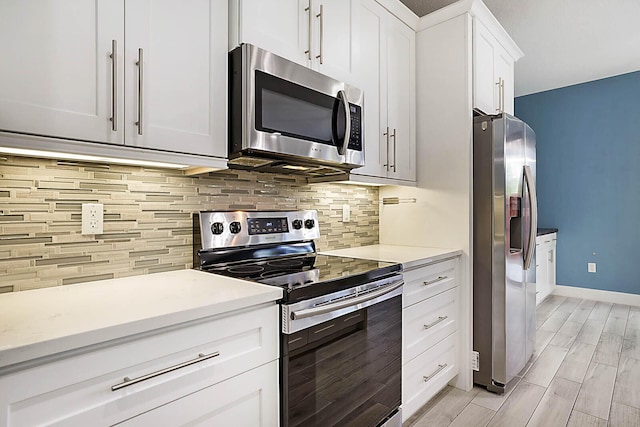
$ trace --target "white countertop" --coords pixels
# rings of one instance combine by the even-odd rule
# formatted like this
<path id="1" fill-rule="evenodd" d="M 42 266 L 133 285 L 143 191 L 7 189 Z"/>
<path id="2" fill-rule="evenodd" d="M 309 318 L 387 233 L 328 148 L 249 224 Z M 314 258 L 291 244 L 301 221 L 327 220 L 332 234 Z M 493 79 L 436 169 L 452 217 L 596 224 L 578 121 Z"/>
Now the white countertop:
<path id="1" fill-rule="evenodd" d="M 4 294 L 0 295 L 0 368 L 21 362 L 168 326 L 216 315 L 276 300 L 282 297 L 282 289 L 194 270 L 175 271 Z"/>
<path id="2" fill-rule="evenodd" d="M 402 263 L 405 270 L 461 255 L 463 251 L 446 248 L 422 247 L 391 245 L 371 245 L 365 246 L 321 252 L 322 254 L 356 258 L 390 262 Z"/>

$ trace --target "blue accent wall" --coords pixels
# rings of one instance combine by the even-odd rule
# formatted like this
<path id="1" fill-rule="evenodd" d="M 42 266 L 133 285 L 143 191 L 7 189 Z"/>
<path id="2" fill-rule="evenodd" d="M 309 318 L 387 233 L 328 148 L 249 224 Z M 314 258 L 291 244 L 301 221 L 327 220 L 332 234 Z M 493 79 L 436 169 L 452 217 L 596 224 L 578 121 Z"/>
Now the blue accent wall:
<path id="1" fill-rule="evenodd" d="M 557 283 L 563 285 L 640 294 L 640 71 L 618 76 L 515 98 L 515 115 L 530 125 L 537 134 L 537 180 L 539 211 L 539 227 L 558 227 L 557 256 Z M 587 262 L 597 262 L 597 273 L 587 273 Z"/>

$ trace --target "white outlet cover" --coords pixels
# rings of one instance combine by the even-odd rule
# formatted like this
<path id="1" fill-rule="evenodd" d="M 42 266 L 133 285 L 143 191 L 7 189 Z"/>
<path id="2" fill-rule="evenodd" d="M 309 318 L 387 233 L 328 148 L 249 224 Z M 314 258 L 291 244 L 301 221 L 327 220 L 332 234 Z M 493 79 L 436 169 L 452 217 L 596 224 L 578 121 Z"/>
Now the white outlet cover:
<path id="1" fill-rule="evenodd" d="M 341 220 L 344 222 L 349 222 L 350 220 L 350 205 L 346 204 L 344 204 L 342 208 L 343 219 Z"/>
<path id="2" fill-rule="evenodd" d="M 82 206 L 82 235 L 88 235 L 103 234 L 103 204 L 85 203 Z"/>
<path id="3" fill-rule="evenodd" d="M 588 263 L 588 272 L 592 273 L 596 273 L 596 263 Z"/>

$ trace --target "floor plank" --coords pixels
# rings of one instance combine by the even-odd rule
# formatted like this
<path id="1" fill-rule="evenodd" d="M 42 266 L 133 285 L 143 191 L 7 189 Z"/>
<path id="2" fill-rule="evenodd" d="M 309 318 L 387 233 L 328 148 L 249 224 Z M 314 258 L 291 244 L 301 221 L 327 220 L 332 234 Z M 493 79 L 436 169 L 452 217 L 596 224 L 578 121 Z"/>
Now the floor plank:
<path id="1" fill-rule="evenodd" d="M 534 384 L 529 383 L 523 380 L 515 389 L 512 394 L 497 412 L 488 425 L 492 427 L 505 427 L 524 426 L 532 415 L 545 392 L 545 388 Z"/>
<path id="2" fill-rule="evenodd" d="M 569 349 L 573 344 L 578 334 L 583 327 L 582 323 L 570 321 L 566 321 L 558 331 L 553 338 L 549 344 Z"/>
<path id="3" fill-rule="evenodd" d="M 603 419 L 608 419 L 610 407 L 612 400 L 617 369 L 607 365 L 595 363 L 591 363 L 587 372 L 574 407 L 575 410 Z"/>
<path id="4" fill-rule="evenodd" d="M 556 333 L 563 325 L 566 321 L 570 314 L 570 313 L 556 311 L 551 314 L 549 318 L 541 325 L 539 329 Z"/>
<path id="5" fill-rule="evenodd" d="M 477 386 L 475 386 L 479 391 L 474 398 L 471 403 L 490 409 L 497 412 L 500 408 L 513 392 L 518 385 L 512 388 L 506 393 L 500 395 L 490 392 L 485 389 L 481 389 Z"/>
<path id="6" fill-rule="evenodd" d="M 613 304 L 599 301 L 594 306 L 588 318 L 590 320 L 597 320 L 606 321 L 612 308 Z"/>
<path id="7" fill-rule="evenodd" d="M 578 298 L 568 297 L 558 306 L 559 307 L 555 310 L 559 311 L 568 312 L 566 313 L 571 313 L 575 310 L 582 300 Z"/>
<path id="8" fill-rule="evenodd" d="M 557 377 L 573 381 L 578 383 L 582 383 L 594 353 L 596 349 L 595 345 L 576 342 L 571 348 L 563 361 L 556 374 Z"/>
<path id="9" fill-rule="evenodd" d="M 536 339 L 534 351 L 531 361 L 535 361 L 550 342 L 554 337 L 554 333 L 549 331 L 537 330 L 536 333 Z"/>
<path id="10" fill-rule="evenodd" d="M 596 320 L 590 319 L 585 322 L 583 327 L 580 332 L 576 338 L 576 341 L 581 342 L 588 344 L 597 345 L 605 324 L 605 321 L 601 320 Z"/>
<path id="11" fill-rule="evenodd" d="M 627 325 L 627 329 L 631 329 L 640 330 L 640 307 L 631 307 L 629 313 Z"/>
<path id="12" fill-rule="evenodd" d="M 527 373 L 524 378 L 525 381 L 544 387 L 548 387 L 568 352 L 568 350 L 564 348 L 548 345 Z"/>
<path id="13" fill-rule="evenodd" d="M 486 426 L 495 414 L 496 412 L 481 406 L 470 403 L 454 420 L 450 427 L 467 427 L 471 426 L 478 427 L 482 427 Z"/>
<path id="14" fill-rule="evenodd" d="M 607 421 L 575 410 L 571 414 L 567 427 L 607 427 Z"/>
<path id="15" fill-rule="evenodd" d="M 593 357 L 593 362 L 606 364 L 611 366 L 618 367 L 620 356 L 622 351 L 623 337 L 619 335 L 603 332 L 601 336 Z"/>
<path id="16" fill-rule="evenodd" d="M 630 308 L 628 305 L 614 304 L 611 311 L 610 316 L 611 317 L 622 318 L 627 319 L 629 314 Z"/>
<path id="17" fill-rule="evenodd" d="M 475 388 L 470 392 L 466 392 L 457 388 L 447 387 L 448 391 L 439 397 L 437 401 L 432 405 L 430 404 L 426 412 L 418 419 L 409 418 L 406 424 L 415 427 L 445 427 L 450 425 L 453 420 L 457 417 L 474 398 L 480 389 Z"/>
<path id="18" fill-rule="evenodd" d="M 620 360 L 613 398 L 615 402 L 640 409 L 640 360 L 627 357 L 623 355 Z"/>
<path id="19" fill-rule="evenodd" d="M 584 323 L 587 319 L 592 309 L 596 302 L 591 300 L 582 300 L 580 304 L 577 307 L 571 314 L 567 320 L 576 322 L 580 323 Z"/>
<path id="20" fill-rule="evenodd" d="M 640 427 L 640 409 L 635 408 L 613 402 L 611 409 L 610 420 L 610 427 Z"/>
<path id="21" fill-rule="evenodd" d="M 615 317 L 610 315 L 605 324 L 603 332 L 611 333 L 622 336 L 625 334 L 627 319 L 625 318 Z"/>
<path id="22" fill-rule="evenodd" d="M 580 384 L 575 382 L 556 377 L 552 382 L 546 391 L 534 412 L 527 426 L 538 426 L 542 427 L 557 426 L 565 426 L 569 419 L 572 409 L 580 388 Z"/>

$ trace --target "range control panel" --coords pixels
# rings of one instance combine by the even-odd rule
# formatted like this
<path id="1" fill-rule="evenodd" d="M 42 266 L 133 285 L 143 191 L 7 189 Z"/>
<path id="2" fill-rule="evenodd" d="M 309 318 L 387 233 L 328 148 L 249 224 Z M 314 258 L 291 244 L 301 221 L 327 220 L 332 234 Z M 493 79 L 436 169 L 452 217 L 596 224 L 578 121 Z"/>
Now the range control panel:
<path id="1" fill-rule="evenodd" d="M 265 211 L 261 212 L 247 211 L 204 211 L 200 213 L 200 224 L 202 248 L 207 249 L 256 245 L 270 243 L 280 243 L 318 239 L 320 235 L 317 218 L 317 210 L 301 210 L 299 211 Z"/>

